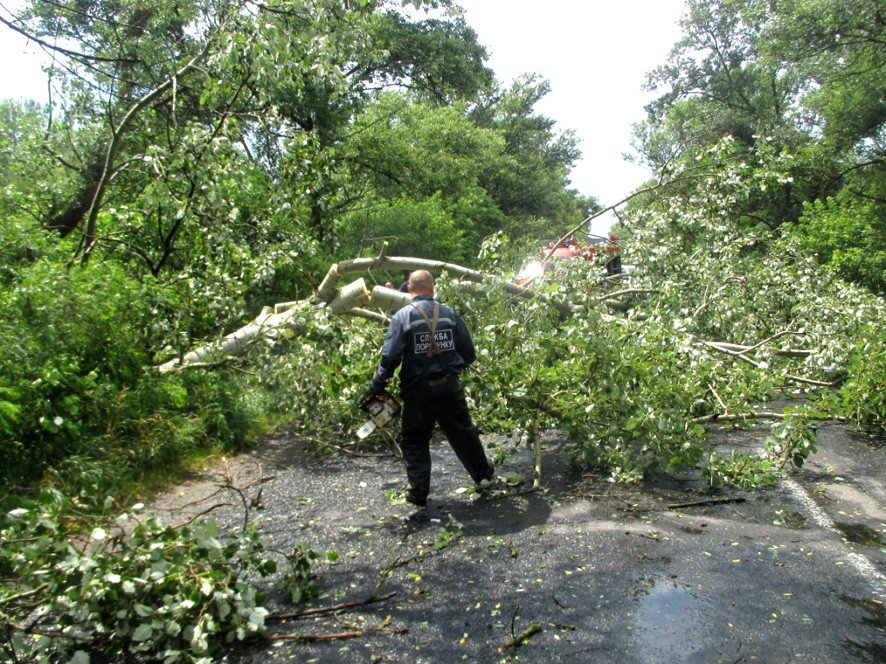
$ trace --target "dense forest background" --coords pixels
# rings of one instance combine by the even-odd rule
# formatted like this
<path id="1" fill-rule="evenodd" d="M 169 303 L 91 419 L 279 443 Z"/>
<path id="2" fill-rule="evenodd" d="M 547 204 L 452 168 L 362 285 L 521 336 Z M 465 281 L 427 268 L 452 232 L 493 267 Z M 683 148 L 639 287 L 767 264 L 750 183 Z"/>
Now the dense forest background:
<path id="1" fill-rule="evenodd" d="M 360 415 L 353 406 L 372 370 L 382 331 L 363 321 L 311 314 L 299 333 L 256 345 L 246 358 L 162 375 L 154 367 L 243 325 L 265 304 L 309 298 L 332 262 L 379 252 L 454 262 L 508 279 L 539 244 L 569 232 L 604 205 L 569 188 L 569 172 L 581 152 L 572 133 L 534 110 L 549 84 L 535 75 L 502 84 L 487 67 L 484 47 L 450 0 L 31 0 L 20 14 L 1 19 L 53 53 L 49 105 L 0 101 L 0 484 L 13 503 L 31 511 L 38 495 L 94 515 L 107 513 L 161 475 L 211 454 L 238 450 L 284 422 L 321 445 L 346 438 Z M 886 89 L 883 6 L 874 0 L 688 0 L 681 39 L 647 81 L 656 98 L 635 133 L 636 157 L 657 175 L 617 209 L 625 260 L 638 266 L 616 316 L 605 304 L 614 288 L 597 268 L 569 267 L 533 301 L 514 303 L 490 286 L 471 292 L 442 277 L 441 292 L 463 310 L 483 352 L 472 398 L 484 431 L 522 431 L 530 441 L 544 427 L 559 426 L 571 437 L 574 462 L 634 482 L 656 467 L 700 467 L 715 484 L 765 482 L 815 449 L 814 421 L 835 416 L 881 433 L 886 416 L 886 344 L 882 325 L 886 287 Z M 759 458 L 721 457 L 705 447 L 704 424 L 715 417 L 740 419 L 777 390 L 793 390 L 802 405 L 778 415 L 772 445 Z M 378 272 L 371 279 L 399 283 L 403 275 Z M 550 302 L 573 303 L 569 318 Z"/>

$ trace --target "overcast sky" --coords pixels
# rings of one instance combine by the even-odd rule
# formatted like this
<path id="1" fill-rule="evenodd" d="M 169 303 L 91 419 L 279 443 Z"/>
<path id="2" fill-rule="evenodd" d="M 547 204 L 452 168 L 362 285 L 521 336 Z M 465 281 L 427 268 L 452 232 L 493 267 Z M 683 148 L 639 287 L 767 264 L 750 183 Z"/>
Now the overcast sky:
<path id="1" fill-rule="evenodd" d="M 643 105 L 651 98 L 640 90 L 647 72 L 665 61 L 668 51 L 679 36 L 678 20 L 684 9 L 685 0 L 460 0 L 467 21 L 478 33 L 480 42 L 488 48 L 490 65 L 505 85 L 523 73 L 538 73 L 551 82 L 552 91 L 536 110 L 554 119 L 559 130 L 574 129 L 581 142 L 583 157 L 572 173 L 572 185 L 584 194 L 596 196 L 605 206 L 619 201 L 650 175 L 645 170 L 624 160 L 622 154 L 630 152 L 631 125 L 643 118 Z M 46 98 L 46 82 L 33 46 L 28 46 L 24 39 L 4 26 L 0 28 L 0 97 Z M 0 0 L 3 8 L 19 5 L 22 0 Z M 608 223 L 602 219 L 594 228 L 594 232 L 604 233 Z"/>

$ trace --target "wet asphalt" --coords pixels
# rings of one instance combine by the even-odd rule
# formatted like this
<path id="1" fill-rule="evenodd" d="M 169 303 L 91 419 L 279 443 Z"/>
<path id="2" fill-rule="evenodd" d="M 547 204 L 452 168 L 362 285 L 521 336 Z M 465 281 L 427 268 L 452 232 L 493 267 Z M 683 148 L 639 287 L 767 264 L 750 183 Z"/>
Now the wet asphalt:
<path id="1" fill-rule="evenodd" d="M 886 448 L 882 441 L 849 432 L 844 425 L 829 423 L 819 429 L 820 453 L 776 486 L 750 491 L 710 491 L 696 476 L 658 476 L 630 488 L 611 484 L 603 476 L 577 475 L 568 468 L 556 434 L 545 438 L 542 489 L 531 492 L 532 452 L 503 440 L 485 440 L 505 456 L 492 490 L 481 496 L 471 492 L 469 478 L 443 439 L 434 441 L 430 520 L 403 520 L 415 511 L 396 499 L 405 475 L 393 447 L 316 456 L 298 439 L 281 431 L 219 469 L 240 487 L 271 546 L 284 551 L 303 541 L 319 552 L 336 551 L 339 558 L 316 567 L 320 595 L 309 607 L 382 599 L 337 612 L 268 622 L 271 635 L 299 634 L 315 640 L 277 640 L 234 646 L 222 659 L 259 664 L 288 661 L 309 663 L 604 662 L 631 664 L 686 662 L 737 664 L 741 662 L 886 662 Z M 218 478 L 210 474 L 168 493 L 155 507 L 173 521 L 207 509 L 230 531 L 243 524 L 243 500 L 217 487 Z M 713 438 L 724 450 L 759 446 L 766 430 L 722 430 Z M 275 613 L 298 610 L 265 580 Z M 673 504 L 719 501 L 680 507 Z"/>

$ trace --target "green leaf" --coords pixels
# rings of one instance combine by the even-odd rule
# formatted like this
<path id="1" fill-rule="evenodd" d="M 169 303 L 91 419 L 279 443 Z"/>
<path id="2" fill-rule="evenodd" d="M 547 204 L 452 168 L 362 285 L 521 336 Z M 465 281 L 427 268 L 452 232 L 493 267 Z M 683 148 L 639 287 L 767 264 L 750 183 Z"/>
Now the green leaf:
<path id="1" fill-rule="evenodd" d="M 153 629 L 151 623 L 142 623 L 132 632 L 132 640 L 135 642 L 142 642 L 150 639 L 153 633 Z"/>

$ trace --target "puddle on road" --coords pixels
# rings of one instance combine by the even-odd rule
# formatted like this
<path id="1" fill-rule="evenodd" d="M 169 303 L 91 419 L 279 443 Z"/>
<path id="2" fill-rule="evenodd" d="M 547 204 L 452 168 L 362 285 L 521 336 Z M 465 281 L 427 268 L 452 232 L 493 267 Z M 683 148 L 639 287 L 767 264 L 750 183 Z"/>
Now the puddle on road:
<path id="1" fill-rule="evenodd" d="M 780 526 L 781 525 L 790 529 L 805 529 L 808 527 L 807 518 L 800 512 L 788 510 L 779 510 L 775 513 L 779 515 Z"/>
<path id="2" fill-rule="evenodd" d="M 848 541 L 868 546 L 879 547 L 884 545 L 883 539 L 878 531 L 864 524 L 853 523 L 835 522 L 836 526 Z"/>
<path id="3" fill-rule="evenodd" d="M 687 656 L 704 648 L 711 632 L 710 625 L 704 622 L 705 604 L 692 590 L 669 579 L 645 578 L 641 583 L 636 599 L 638 606 L 634 613 L 633 641 L 636 647 L 635 654 L 640 661 L 654 663 L 685 660 Z"/>
<path id="4" fill-rule="evenodd" d="M 879 664 L 886 661 L 886 645 L 882 640 L 863 642 L 850 638 L 845 638 L 843 643 L 847 650 L 853 655 L 855 660 L 867 664 Z M 862 623 L 881 633 L 886 632 L 886 610 L 883 605 L 872 600 L 865 600 L 843 595 L 839 598 L 849 606 L 859 609 L 865 613 Z"/>

